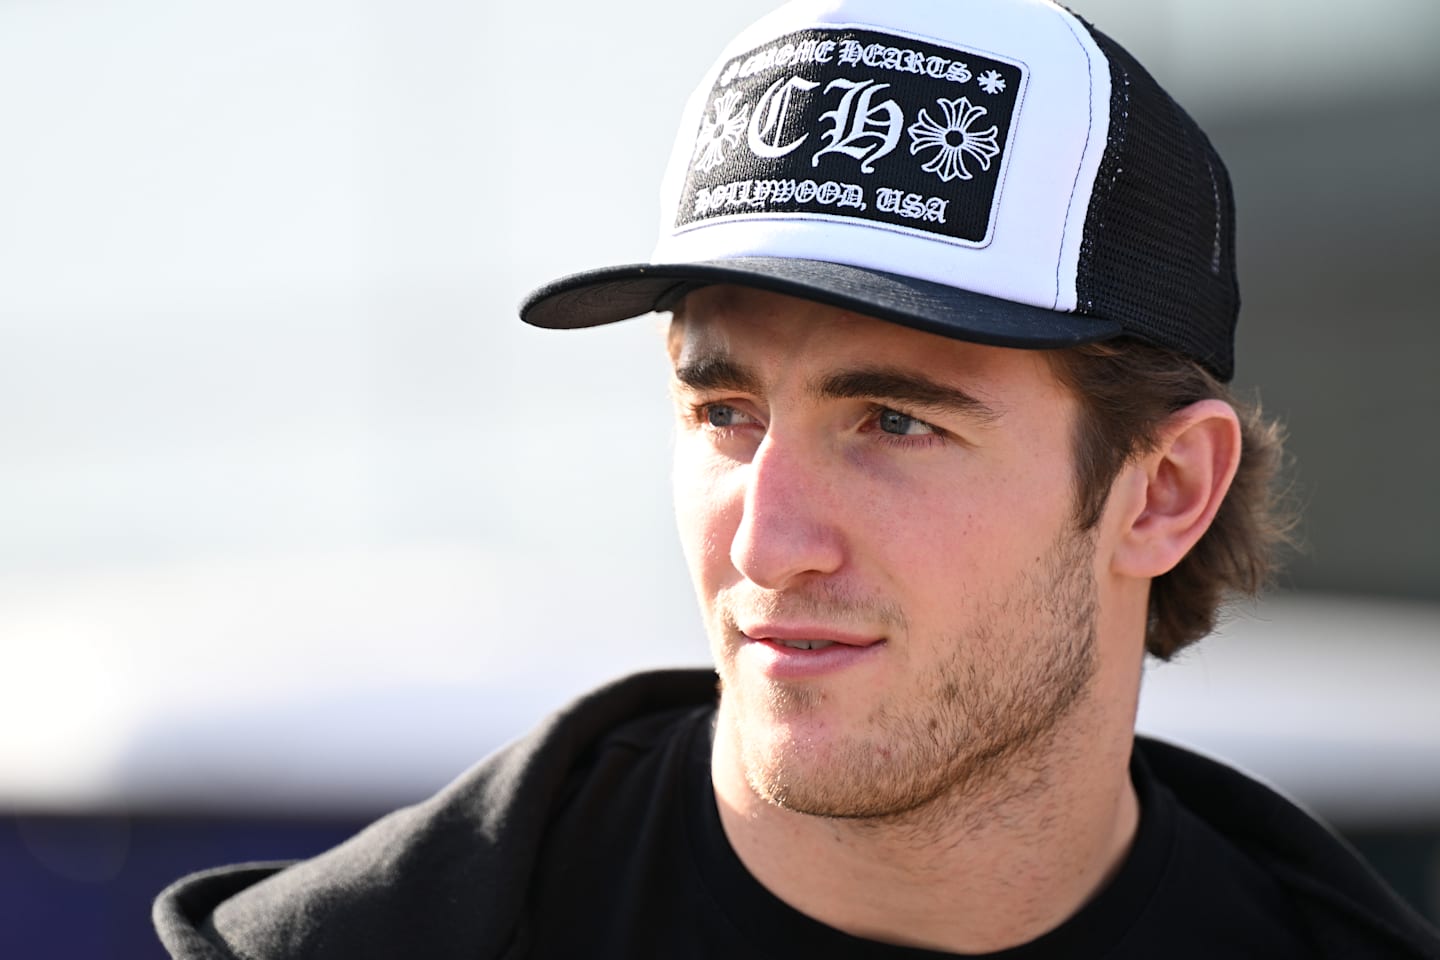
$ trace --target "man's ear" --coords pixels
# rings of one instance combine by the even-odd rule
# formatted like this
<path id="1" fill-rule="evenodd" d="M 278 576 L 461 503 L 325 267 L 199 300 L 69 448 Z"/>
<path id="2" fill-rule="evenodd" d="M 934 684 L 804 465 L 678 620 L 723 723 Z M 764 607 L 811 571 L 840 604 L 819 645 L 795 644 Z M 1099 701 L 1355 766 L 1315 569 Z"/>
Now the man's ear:
<path id="1" fill-rule="evenodd" d="M 1194 403 L 1172 414 L 1161 426 L 1156 447 L 1126 468 L 1136 473 L 1128 487 L 1136 496 L 1126 507 L 1113 562 L 1116 572 L 1139 578 L 1153 578 L 1171 570 L 1206 532 L 1231 484 L 1241 457 L 1241 431 L 1235 410 L 1223 401 L 1211 399 Z"/>

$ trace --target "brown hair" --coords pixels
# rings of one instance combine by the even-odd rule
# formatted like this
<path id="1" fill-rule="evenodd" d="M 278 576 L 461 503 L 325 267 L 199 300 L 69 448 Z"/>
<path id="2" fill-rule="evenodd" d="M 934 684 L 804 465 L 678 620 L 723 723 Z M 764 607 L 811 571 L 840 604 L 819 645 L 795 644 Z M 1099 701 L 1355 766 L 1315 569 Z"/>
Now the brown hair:
<path id="1" fill-rule="evenodd" d="M 1291 504 L 1278 485 L 1283 456 L 1283 432 L 1278 422 L 1264 417 L 1257 403 L 1238 402 L 1229 389 L 1198 364 L 1168 351 L 1131 340 L 1121 340 L 1050 352 L 1055 375 L 1075 392 L 1081 406 L 1075 436 L 1077 518 L 1083 530 L 1093 528 L 1100 520 L 1114 480 L 1128 461 L 1151 450 L 1168 415 L 1199 400 L 1217 398 L 1233 405 L 1241 424 L 1242 454 L 1236 476 L 1209 529 L 1176 567 L 1151 581 L 1146 651 L 1163 660 L 1214 630 L 1221 603 L 1231 594 L 1254 596 L 1274 575 L 1279 547 L 1290 544 L 1295 517 Z"/>

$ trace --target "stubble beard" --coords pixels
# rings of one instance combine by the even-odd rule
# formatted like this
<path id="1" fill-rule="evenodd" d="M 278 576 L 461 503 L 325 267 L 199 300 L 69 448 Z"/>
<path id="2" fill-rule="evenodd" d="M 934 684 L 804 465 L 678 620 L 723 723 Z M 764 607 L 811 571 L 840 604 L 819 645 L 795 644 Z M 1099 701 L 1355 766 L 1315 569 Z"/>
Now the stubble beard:
<path id="1" fill-rule="evenodd" d="M 1024 572 L 1002 595 L 977 599 L 968 633 L 945 638 L 941 647 L 949 651 L 927 680 L 903 698 L 878 704 L 860 733 L 819 746 L 794 732 L 826 701 L 824 687 L 805 684 L 767 684 L 756 703 L 746 701 L 758 692 L 738 684 L 732 659 L 719 659 L 723 695 L 734 699 L 721 710 L 728 715 L 747 783 L 759 798 L 794 812 L 829 818 L 900 822 L 947 800 L 959 803 L 1004 788 L 1004 782 L 1043 779 L 1046 751 L 1086 693 L 1096 669 L 1097 596 L 1093 573 L 1094 537 L 1084 532 L 1062 533 L 1043 568 Z M 834 597 L 809 597 L 796 601 L 814 611 L 849 607 L 856 601 Z M 867 613 L 903 622 L 902 612 L 864 601 Z M 715 612 L 723 620 L 732 615 L 721 597 Z"/>

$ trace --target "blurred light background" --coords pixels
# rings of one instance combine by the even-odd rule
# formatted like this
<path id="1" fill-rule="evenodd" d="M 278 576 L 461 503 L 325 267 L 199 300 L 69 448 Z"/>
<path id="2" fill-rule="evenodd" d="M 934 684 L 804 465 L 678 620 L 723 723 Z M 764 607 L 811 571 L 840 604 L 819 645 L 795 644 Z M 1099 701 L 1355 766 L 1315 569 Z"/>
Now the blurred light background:
<path id="1" fill-rule="evenodd" d="M 523 327 L 513 307 L 527 289 L 572 269 L 647 258 L 655 229 L 656 191 L 682 101 L 725 39 L 771 5 L 751 0 L 707 7 L 643 0 L 622 4 L 351 0 L 198 4 L 171 0 L 2 0 L 0 19 L 0 646 L 0 956 L 149 957 L 148 899 L 178 873 L 227 860 L 310 854 L 387 808 L 422 797 L 579 690 L 630 669 L 707 660 L 669 510 L 669 426 L 655 320 L 562 335 Z M 1440 253 L 1440 6 L 1431 1 L 1076 0 L 1076 9 L 1128 46 L 1199 119 L 1230 164 L 1238 195 L 1243 295 L 1238 381 L 1289 422 L 1307 545 L 1274 599 L 1238 613 L 1223 635 L 1148 676 L 1141 727 L 1232 758 L 1336 821 L 1421 909 L 1440 915 L 1440 442 L 1440 336 L 1432 290 Z"/>

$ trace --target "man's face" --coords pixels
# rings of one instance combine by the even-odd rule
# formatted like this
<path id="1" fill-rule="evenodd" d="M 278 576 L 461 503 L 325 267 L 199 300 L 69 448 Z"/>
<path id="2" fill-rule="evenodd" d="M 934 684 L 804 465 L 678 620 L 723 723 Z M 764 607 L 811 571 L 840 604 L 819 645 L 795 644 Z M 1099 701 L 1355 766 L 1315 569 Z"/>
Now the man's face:
<path id="1" fill-rule="evenodd" d="M 723 685 L 720 737 L 730 738 L 750 786 L 762 797 L 794 810 L 823 816 L 874 817 L 906 813 L 949 791 L 977 789 L 1048 742 L 1086 695 L 1095 667 L 1096 582 L 1093 538 L 1075 529 L 1071 442 L 1076 405 L 1039 353 L 965 344 L 804 301 L 740 288 L 714 287 L 691 293 L 678 311 L 670 333 L 678 429 L 675 482 L 680 531 Z"/>

